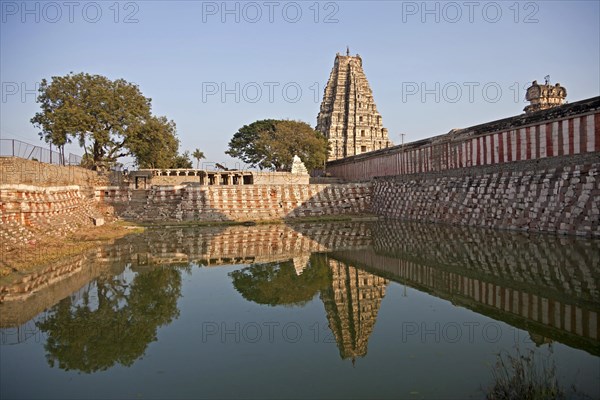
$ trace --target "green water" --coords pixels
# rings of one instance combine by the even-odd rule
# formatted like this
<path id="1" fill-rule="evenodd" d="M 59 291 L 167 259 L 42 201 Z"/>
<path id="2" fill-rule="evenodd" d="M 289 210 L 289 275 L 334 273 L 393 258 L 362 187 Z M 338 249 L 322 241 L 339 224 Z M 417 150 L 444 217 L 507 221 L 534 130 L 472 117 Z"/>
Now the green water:
<path id="1" fill-rule="evenodd" d="M 534 358 L 523 366 L 528 373 L 538 372 L 541 382 L 557 382 L 566 397 L 600 396 L 600 343 L 598 339 L 598 313 L 600 309 L 600 241 L 417 224 L 380 223 L 169 229 L 152 230 L 66 262 L 79 262 L 92 280 L 82 281 L 76 275 L 25 300 L 0 305 L 0 398 L 484 398 L 498 380 L 498 354 L 516 359 L 521 355 Z M 61 299 L 61 290 L 73 293 Z"/>

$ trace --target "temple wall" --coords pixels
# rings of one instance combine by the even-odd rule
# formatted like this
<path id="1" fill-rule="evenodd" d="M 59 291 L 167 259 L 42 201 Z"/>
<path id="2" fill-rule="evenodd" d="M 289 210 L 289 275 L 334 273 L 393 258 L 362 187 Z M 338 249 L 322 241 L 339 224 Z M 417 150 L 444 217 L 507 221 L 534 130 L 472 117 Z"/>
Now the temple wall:
<path id="1" fill-rule="evenodd" d="M 422 141 L 328 163 L 327 171 L 336 177 L 352 181 L 374 181 L 372 211 L 381 217 L 494 228 L 581 235 L 600 237 L 600 98 L 594 98 L 538 112 L 514 117 L 460 130 Z"/>
<path id="2" fill-rule="evenodd" d="M 532 160 L 540 160 L 557 156 L 575 155 L 600 152 L 600 99 L 598 97 L 535 113 L 522 115 L 459 130 L 454 130 L 447 134 L 411 143 L 327 163 L 327 172 L 336 177 L 351 181 L 366 181 L 375 177 L 440 172 L 465 168 L 480 167 Z"/>

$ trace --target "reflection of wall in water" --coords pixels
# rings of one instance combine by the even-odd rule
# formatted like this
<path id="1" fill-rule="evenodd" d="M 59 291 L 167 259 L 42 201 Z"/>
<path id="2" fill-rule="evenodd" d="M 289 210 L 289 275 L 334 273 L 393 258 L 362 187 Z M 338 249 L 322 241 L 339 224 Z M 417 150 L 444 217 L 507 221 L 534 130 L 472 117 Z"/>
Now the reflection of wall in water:
<path id="1" fill-rule="evenodd" d="M 110 270 L 109 265 L 97 261 L 102 255 L 101 249 L 93 249 L 87 252 L 63 258 L 60 262 L 53 263 L 33 276 L 13 284 L 0 287 L 0 327 L 14 327 L 32 318 L 36 315 L 82 287 L 87 283 Z"/>
<path id="2" fill-rule="evenodd" d="M 340 223 L 323 224 L 299 224 L 292 227 L 284 224 L 245 226 L 189 228 L 150 230 L 141 235 L 133 235 L 120 239 L 113 245 L 101 246 L 88 253 L 78 255 L 57 261 L 35 275 L 10 285 L 0 286 L 0 303 L 5 302 L 0 308 L 0 326 L 17 326 L 80 288 L 103 272 L 109 273 L 123 270 L 126 264 L 131 264 L 132 270 L 136 272 L 162 265 L 188 265 L 191 261 L 202 265 L 245 264 L 302 259 L 314 252 L 324 252 L 332 249 L 363 248 L 371 244 L 370 225 L 363 223 L 344 224 Z"/>
<path id="3" fill-rule="evenodd" d="M 244 264 L 279 261 L 309 255 L 314 252 L 322 252 L 336 249 L 365 247 L 371 244 L 371 233 L 369 225 L 360 223 L 350 225 L 336 223 L 332 224 L 303 224 L 292 227 L 283 224 L 247 226 L 236 226 L 225 228 L 191 228 L 148 231 L 145 235 L 120 241 L 119 249 L 125 249 L 116 257 L 123 258 L 131 257 L 134 262 L 141 257 L 149 263 L 179 263 L 193 261 L 203 265 Z"/>
<path id="4" fill-rule="evenodd" d="M 373 226 L 373 240 L 374 248 L 377 253 L 414 261 L 420 264 L 434 267 L 439 266 L 447 270 L 459 271 L 461 275 L 479 278 L 485 281 L 500 281 L 504 284 L 510 282 L 510 286 L 530 292 L 532 287 L 552 292 L 555 297 L 576 298 L 580 301 L 600 305 L 600 241 L 545 235 L 526 235 L 517 233 L 408 222 L 391 222 Z"/>
<path id="5" fill-rule="evenodd" d="M 354 361 L 356 357 L 364 357 L 367 353 L 368 340 L 373 330 L 381 303 L 384 296 L 388 281 L 385 279 L 332 259 L 328 260 L 332 276 L 331 287 L 320 294 L 325 307 L 330 328 L 336 340 L 342 359 L 350 358 Z"/>
<path id="6" fill-rule="evenodd" d="M 521 329 L 525 329 L 533 333 L 532 338 L 542 341 L 541 337 L 549 337 L 574 347 L 583 348 L 594 353 L 598 353 L 598 306 L 588 304 L 584 306 L 576 303 L 537 294 L 535 290 L 521 290 L 448 271 L 438 266 L 434 267 L 421 265 L 412 261 L 384 256 L 369 249 L 360 252 L 346 251 L 332 253 L 332 257 L 356 264 L 395 280 L 400 281 L 418 289 L 431 293 L 437 297 L 446 299 L 496 319 L 505 321 Z"/>

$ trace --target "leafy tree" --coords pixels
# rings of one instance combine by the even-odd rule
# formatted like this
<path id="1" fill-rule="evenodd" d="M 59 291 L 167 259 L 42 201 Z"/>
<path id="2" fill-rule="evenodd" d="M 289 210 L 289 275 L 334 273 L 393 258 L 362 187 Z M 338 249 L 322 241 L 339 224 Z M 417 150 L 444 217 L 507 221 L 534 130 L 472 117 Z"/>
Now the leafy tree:
<path id="1" fill-rule="evenodd" d="M 91 304 L 89 292 L 85 295 L 81 304 L 73 304 L 71 296 L 66 298 L 51 309 L 47 318 L 36 325 L 49 336 L 45 345 L 48 363 L 53 367 L 57 362 L 59 368 L 66 370 L 77 370 L 87 373 L 108 369 L 117 363 L 129 367 L 139 358 L 143 356 L 148 344 L 156 340 L 157 328 L 168 324 L 180 314 L 176 304 L 181 294 L 181 271 L 170 266 L 138 273 L 130 283 L 121 276 L 101 277 L 96 282 L 97 304 Z"/>
<path id="2" fill-rule="evenodd" d="M 328 141 L 321 133 L 314 130 L 306 123 L 300 121 L 284 120 L 260 120 L 249 125 L 245 125 L 236 132 L 229 143 L 229 148 L 226 154 L 238 158 L 254 167 L 279 171 L 290 171 L 294 155 L 298 155 L 309 171 L 320 166 L 326 161 L 328 148 Z"/>
<path id="3" fill-rule="evenodd" d="M 164 117 L 151 117 L 140 129 L 136 135 L 135 139 L 130 145 L 132 153 L 136 155 L 136 159 L 137 163 L 140 168 L 173 168 L 177 161 L 179 142 L 175 133 L 176 127 L 174 121 L 169 121 Z M 160 146 L 156 145 L 160 142 Z"/>
<path id="4" fill-rule="evenodd" d="M 199 165 L 200 159 L 205 159 L 205 157 L 204 153 L 197 148 L 196 148 L 192 154 L 192 157 L 197 160 L 197 165 L 196 169 L 199 169 Z"/>
<path id="5" fill-rule="evenodd" d="M 188 169 L 194 168 L 193 167 L 192 162 L 190 158 L 190 154 L 189 151 L 185 151 L 184 153 L 176 156 L 173 161 L 172 164 L 171 168 Z"/>
<path id="6" fill-rule="evenodd" d="M 118 157 L 133 156 L 140 165 L 163 165 L 169 157 L 175 157 L 178 143 L 175 133 L 175 124 L 164 117 L 154 117 L 151 113 L 151 99 L 144 97 L 137 86 L 122 79 L 112 81 L 103 76 L 83 73 L 75 74 L 71 73 L 65 76 L 55 76 L 50 83 L 43 79 L 40 86 L 38 99 L 42 109 L 30 120 L 34 125 L 41 128 L 40 137 L 62 149 L 66 143 L 70 143 L 75 140 L 83 147 L 86 155 L 90 155 L 96 169 L 113 163 Z"/>

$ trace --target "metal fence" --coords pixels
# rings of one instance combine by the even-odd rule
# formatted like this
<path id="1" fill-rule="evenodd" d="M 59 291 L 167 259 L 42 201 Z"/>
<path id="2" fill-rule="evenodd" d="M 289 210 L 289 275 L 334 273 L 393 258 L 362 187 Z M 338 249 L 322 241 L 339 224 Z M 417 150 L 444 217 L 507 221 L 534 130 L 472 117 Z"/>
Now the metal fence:
<path id="1" fill-rule="evenodd" d="M 11 156 L 53 164 L 62 165 L 80 165 L 83 157 L 70 153 L 64 156 L 60 152 L 39 146 L 34 145 L 15 139 L 0 139 L 0 156 Z"/>

